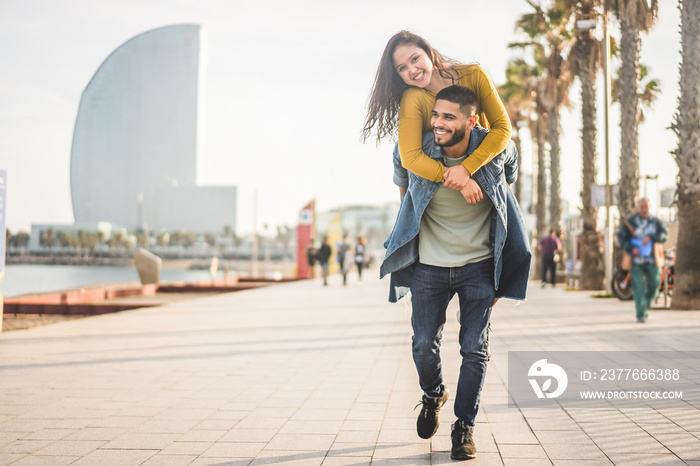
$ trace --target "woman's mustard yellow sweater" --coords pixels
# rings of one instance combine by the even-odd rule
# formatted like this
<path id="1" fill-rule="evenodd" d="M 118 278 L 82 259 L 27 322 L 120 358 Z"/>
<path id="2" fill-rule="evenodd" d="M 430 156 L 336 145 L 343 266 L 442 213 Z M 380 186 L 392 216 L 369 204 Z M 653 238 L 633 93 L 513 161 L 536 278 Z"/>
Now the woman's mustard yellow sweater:
<path id="1" fill-rule="evenodd" d="M 474 90 L 478 98 L 477 116 L 479 125 L 491 130 L 481 144 L 462 164 L 472 174 L 504 150 L 511 136 L 511 124 L 505 108 L 491 80 L 483 68 L 478 65 L 458 65 L 454 67 L 459 76 L 458 83 Z M 422 150 L 422 134 L 432 128 L 430 123 L 435 102 L 435 94 L 416 87 L 409 87 L 402 95 L 399 114 L 399 149 L 403 167 L 419 176 L 437 182 L 442 182 L 445 167 L 439 162 L 427 156 Z"/>

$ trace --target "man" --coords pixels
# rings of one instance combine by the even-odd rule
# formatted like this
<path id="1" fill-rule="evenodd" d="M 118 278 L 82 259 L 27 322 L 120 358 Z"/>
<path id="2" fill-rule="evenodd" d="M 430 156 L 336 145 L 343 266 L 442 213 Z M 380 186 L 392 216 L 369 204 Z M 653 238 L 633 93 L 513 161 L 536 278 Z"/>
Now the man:
<path id="1" fill-rule="evenodd" d="M 539 243 L 539 248 L 542 255 L 542 288 L 544 288 L 547 282 L 546 277 L 549 269 L 552 287 L 556 287 L 556 273 L 557 261 L 555 261 L 555 256 L 561 251 L 561 242 L 553 229 L 549 231 L 549 235 L 542 238 Z"/>
<path id="2" fill-rule="evenodd" d="M 511 183 L 516 179 L 517 155 L 511 141 L 507 149 L 473 175 L 485 195 L 480 202 L 469 203 L 460 192 L 421 178 L 402 168 L 398 152 L 394 153 L 394 181 L 404 193 L 394 229 L 386 243 L 387 251 L 380 273 L 382 277 L 391 272 L 390 301 L 394 302 L 411 290 L 413 305 L 412 325 L 414 334 L 412 349 L 421 387 L 424 392 L 421 411 L 417 421 L 418 436 L 429 439 L 437 432 L 439 411 L 448 398 L 448 390 L 443 384 L 439 349 L 448 303 L 456 293 L 459 297 L 460 343 L 462 358 L 454 408 L 457 420 L 452 427 L 452 459 L 474 458 L 476 451 L 472 435 L 486 370 L 487 327 L 495 298 L 503 297 L 524 300 L 531 257 L 519 207 L 507 183 Z M 423 152 L 449 167 L 458 165 L 478 147 L 489 131 L 476 126 L 477 96 L 467 87 L 454 85 L 437 94 L 432 120 L 433 131 L 424 135 Z"/>
<path id="3" fill-rule="evenodd" d="M 317 254 L 317 257 L 322 269 L 323 285 L 327 287 L 327 283 L 329 268 L 329 259 L 332 254 L 331 248 L 328 237 L 324 235 L 323 239 L 322 244 Z"/>
<path id="4" fill-rule="evenodd" d="M 632 265 L 631 272 L 633 295 L 635 304 L 637 323 L 645 323 L 648 318 L 648 311 L 658 292 L 660 284 L 660 267 L 663 263 L 663 253 L 657 245 L 666 242 L 668 231 L 661 220 L 649 214 L 649 200 L 643 197 L 637 201 L 637 213 L 627 219 L 620 228 L 618 232 L 618 240 L 622 249 L 628 254 L 632 255 Z"/>

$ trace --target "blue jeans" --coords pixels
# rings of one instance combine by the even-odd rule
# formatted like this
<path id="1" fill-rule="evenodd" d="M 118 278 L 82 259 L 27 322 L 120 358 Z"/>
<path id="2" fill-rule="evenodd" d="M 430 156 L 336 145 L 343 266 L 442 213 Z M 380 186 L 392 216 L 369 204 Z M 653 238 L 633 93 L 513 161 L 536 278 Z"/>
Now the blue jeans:
<path id="1" fill-rule="evenodd" d="M 439 397 L 442 393 L 442 376 L 440 354 L 440 345 L 448 304 L 454 295 L 458 294 L 460 309 L 459 317 L 460 325 L 459 340 L 462 359 L 454 405 L 455 415 L 469 425 L 474 426 L 487 366 L 487 329 L 495 297 L 493 281 L 493 259 L 488 259 L 480 262 L 452 268 L 432 266 L 418 263 L 415 268 L 411 287 L 413 308 L 412 320 L 413 332 L 413 357 L 418 372 L 420 386 L 428 397 Z"/>

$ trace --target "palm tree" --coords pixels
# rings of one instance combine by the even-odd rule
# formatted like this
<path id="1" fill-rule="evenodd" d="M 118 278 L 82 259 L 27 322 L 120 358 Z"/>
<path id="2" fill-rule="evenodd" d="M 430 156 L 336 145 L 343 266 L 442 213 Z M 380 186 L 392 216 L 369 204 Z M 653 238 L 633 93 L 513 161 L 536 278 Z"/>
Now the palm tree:
<path id="1" fill-rule="evenodd" d="M 601 44 L 591 33 L 591 29 L 579 29 L 572 50 L 574 59 L 570 61 L 573 74 L 578 76 L 581 84 L 582 138 L 582 190 L 581 194 L 582 208 L 581 214 L 583 225 L 581 251 L 581 273 L 580 288 L 586 290 L 596 290 L 604 288 L 604 263 L 601 247 L 601 240 L 597 225 L 597 208 L 593 206 L 591 194 L 591 185 L 595 183 L 597 174 L 596 163 L 597 154 L 596 149 L 596 77 L 601 61 Z M 574 5 L 577 20 L 597 19 L 600 0 L 577 0 Z"/>
<path id="2" fill-rule="evenodd" d="M 543 7 L 543 1 L 528 0 L 528 4 L 536 11 L 524 15 L 517 21 L 516 28 L 529 36 L 530 42 L 511 45 L 522 47 L 533 47 L 536 54 L 543 55 L 546 59 L 546 71 L 538 90 L 538 101 L 542 103 L 547 115 L 547 134 L 546 139 L 550 146 L 549 155 L 550 181 L 549 212 L 551 229 L 561 230 L 561 216 L 562 212 L 560 180 L 560 149 L 559 138 L 561 131 L 559 116 L 560 108 L 568 103 L 568 94 L 573 78 L 568 67 L 564 66 L 564 59 L 572 43 L 572 36 L 568 29 L 571 16 L 571 7 L 570 0 L 551 0 Z"/>
<path id="3" fill-rule="evenodd" d="M 620 22 L 621 33 L 620 50 L 621 59 L 620 78 L 621 132 L 620 177 L 618 199 L 618 207 L 621 218 L 626 218 L 635 211 L 635 201 L 639 191 L 639 168 L 638 127 L 640 119 L 638 85 L 640 77 L 639 57 L 641 45 L 640 32 L 649 30 L 657 17 L 658 7 L 658 0 L 605 0 L 605 7 L 607 11 L 612 11 Z"/>
<path id="4" fill-rule="evenodd" d="M 678 186 L 677 184 L 679 229 L 676 260 L 676 279 L 672 301 L 673 308 L 688 310 L 700 309 L 700 234 L 700 127 L 698 123 L 700 119 L 700 1 L 679 0 L 679 8 L 681 12 L 681 45 L 680 88 L 679 109 L 672 127 L 678 136 L 678 147 L 673 154 L 679 168 Z"/>
<path id="5" fill-rule="evenodd" d="M 518 154 L 521 154 L 521 141 L 519 132 L 523 123 L 531 123 L 531 113 L 534 112 L 533 105 L 536 94 L 534 91 L 536 81 L 537 73 L 534 66 L 530 66 L 522 59 L 517 59 L 512 61 L 507 64 L 506 73 L 506 82 L 497 88 L 500 96 L 507 110 L 514 132 L 512 136 Z M 514 193 L 519 202 L 522 204 L 521 194 L 522 176 L 519 175 L 514 186 Z"/>

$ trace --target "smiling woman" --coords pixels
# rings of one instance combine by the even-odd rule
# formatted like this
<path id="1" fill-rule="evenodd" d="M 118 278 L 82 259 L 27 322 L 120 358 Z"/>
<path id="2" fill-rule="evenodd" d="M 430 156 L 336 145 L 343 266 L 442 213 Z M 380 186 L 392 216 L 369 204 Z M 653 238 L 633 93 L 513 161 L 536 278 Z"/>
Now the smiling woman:
<path id="1" fill-rule="evenodd" d="M 407 31 L 400 31 L 389 40 L 382 55 L 370 96 L 363 134 L 365 141 L 376 127 L 377 142 L 393 135 L 398 127 L 398 142 L 402 165 L 407 169 L 422 177 L 436 182 L 447 181 L 458 190 L 469 189 L 468 182 L 471 175 L 505 149 L 511 134 L 511 125 L 504 106 L 491 80 L 482 67 L 476 64 L 466 65 L 444 57 L 421 37 Z M 430 122 L 436 93 L 453 84 L 461 84 L 474 90 L 478 97 L 477 115 L 479 125 L 491 130 L 477 150 L 462 164 L 464 171 L 450 171 L 450 177 L 443 180 L 445 174 L 444 165 L 424 154 L 421 148 L 422 133 L 431 129 Z"/>

